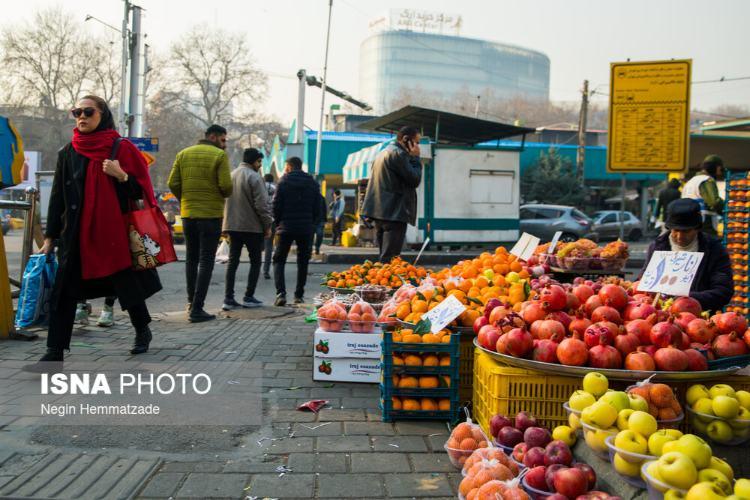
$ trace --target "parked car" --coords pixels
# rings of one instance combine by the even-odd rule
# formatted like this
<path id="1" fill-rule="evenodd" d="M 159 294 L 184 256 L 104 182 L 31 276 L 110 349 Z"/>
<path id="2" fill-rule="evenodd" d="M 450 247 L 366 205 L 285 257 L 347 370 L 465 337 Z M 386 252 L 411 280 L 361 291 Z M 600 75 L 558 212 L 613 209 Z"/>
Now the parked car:
<path id="1" fill-rule="evenodd" d="M 593 216 L 594 226 L 594 230 L 601 239 L 615 239 L 619 237 L 620 231 L 620 212 L 613 210 L 597 211 Z M 643 237 L 643 227 L 641 222 L 635 215 L 628 211 L 623 212 L 624 228 L 624 236 L 627 241 L 637 241 Z"/>
<path id="2" fill-rule="evenodd" d="M 582 238 L 587 238 L 598 242 L 598 236 L 592 230 L 593 224 L 590 218 L 582 212 L 574 207 L 558 205 L 528 204 L 520 207 L 520 230 L 538 237 L 544 242 L 551 240 L 557 231 L 562 231 L 560 241 L 569 242 Z"/>

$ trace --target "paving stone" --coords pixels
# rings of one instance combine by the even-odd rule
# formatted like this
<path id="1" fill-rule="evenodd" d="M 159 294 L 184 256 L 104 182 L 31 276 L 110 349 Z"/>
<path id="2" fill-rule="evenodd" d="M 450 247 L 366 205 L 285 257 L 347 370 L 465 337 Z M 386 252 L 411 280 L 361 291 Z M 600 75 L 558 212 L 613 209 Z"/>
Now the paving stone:
<path id="1" fill-rule="evenodd" d="M 443 434 L 448 436 L 449 432 L 445 423 L 439 422 L 397 422 L 394 426 L 399 435 L 422 435 Z"/>
<path id="2" fill-rule="evenodd" d="M 313 452 L 313 438 L 307 437 L 295 437 L 271 442 L 266 440 L 262 444 L 262 449 L 265 453 L 272 454 L 304 453 Z"/>
<path id="3" fill-rule="evenodd" d="M 452 465 L 448 456 L 444 453 L 415 453 L 409 455 L 415 472 L 452 472 L 456 470 L 454 466 Z"/>
<path id="4" fill-rule="evenodd" d="M 444 446 L 449 437 L 449 434 L 439 434 L 437 435 L 429 435 L 425 436 L 431 450 L 438 453 L 445 453 Z"/>
<path id="5" fill-rule="evenodd" d="M 281 465 L 285 465 L 285 457 L 281 456 L 271 456 L 265 457 L 265 461 L 259 461 L 259 459 L 249 459 L 233 460 L 227 461 L 226 465 L 223 468 L 222 472 L 246 473 L 250 474 L 274 472 L 277 467 Z"/>
<path id="6" fill-rule="evenodd" d="M 424 452 L 428 451 L 427 447 L 424 440 L 421 436 L 376 436 L 372 438 L 374 452 L 375 451 L 403 453 L 414 452 Z"/>
<path id="7" fill-rule="evenodd" d="M 150 479 L 146 487 L 140 492 L 139 496 L 144 497 L 168 497 L 173 496 L 185 474 L 175 472 L 171 473 L 170 472 L 157 474 Z"/>
<path id="8" fill-rule="evenodd" d="M 341 407 L 347 409 L 379 409 L 379 400 L 377 397 L 371 398 L 360 398 L 344 397 L 341 401 Z"/>
<path id="9" fill-rule="evenodd" d="M 378 453 L 353 453 L 350 455 L 351 463 L 351 472 L 372 472 L 376 473 L 395 472 L 406 472 L 410 471 L 409 463 L 406 454 Z"/>
<path id="10" fill-rule="evenodd" d="M 365 414 L 363 410 L 345 410 L 335 409 L 325 409 L 320 411 L 319 415 L 319 419 L 321 422 L 328 421 L 365 421 L 366 419 Z"/>
<path id="11" fill-rule="evenodd" d="M 296 366 L 295 363 L 288 363 L 270 362 L 264 364 L 264 370 L 296 370 Z"/>
<path id="12" fill-rule="evenodd" d="M 329 436 L 316 438 L 317 442 L 316 452 L 367 452 L 371 450 L 369 437 L 365 436 Z"/>
<path id="13" fill-rule="evenodd" d="M 244 495 L 251 496 L 277 498 L 309 498 L 313 497 L 314 489 L 314 476 L 311 474 L 304 474 L 290 473 L 281 477 L 277 474 L 261 474 L 254 476 L 248 490 L 244 492 Z"/>
<path id="14" fill-rule="evenodd" d="M 347 472 L 346 458 L 348 454 L 340 453 L 291 453 L 288 458 L 288 467 L 292 469 L 295 473 L 328 473 Z"/>
<path id="15" fill-rule="evenodd" d="M 351 389 L 343 387 L 339 387 L 323 388 L 314 387 L 310 389 L 310 397 L 316 399 L 327 399 L 333 397 L 337 397 L 341 398 L 346 397 L 351 397 Z"/>
<path id="16" fill-rule="evenodd" d="M 340 436 L 344 434 L 342 430 L 342 422 L 336 422 L 320 423 L 314 422 L 309 424 L 301 423 L 297 423 L 293 425 L 292 430 L 295 436 L 305 437 L 306 436 Z"/>
<path id="17" fill-rule="evenodd" d="M 344 422 L 344 434 L 349 435 L 358 435 L 385 436 L 394 435 L 393 424 L 381 422 Z"/>
<path id="18" fill-rule="evenodd" d="M 358 474 L 355 478 L 350 474 L 321 474 L 317 476 L 318 486 L 318 498 L 384 498 L 383 481 L 382 476 L 375 474 Z"/>
<path id="19" fill-rule="evenodd" d="M 274 422 L 312 422 L 316 420 L 316 414 L 311 412 L 307 412 L 291 410 L 278 410 L 280 411 L 271 412 L 269 415 Z"/>
<path id="20" fill-rule="evenodd" d="M 453 490 L 445 474 L 389 474 L 385 476 L 385 483 L 388 495 L 391 497 L 421 497 L 432 498 L 438 496 L 449 496 L 453 494 Z"/>
<path id="21" fill-rule="evenodd" d="M 218 472 L 222 471 L 225 462 L 220 462 L 171 462 L 163 465 L 159 472 L 200 472 L 204 473 L 213 472 Z"/>
<path id="22" fill-rule="evenodd" d="M 218 497 L 237 498 L 241 496 L 248 481 L 248 476 L 244 474 L 190 473 L 184 483 L 175 496 L 179 498 L 214 498 Z"/>

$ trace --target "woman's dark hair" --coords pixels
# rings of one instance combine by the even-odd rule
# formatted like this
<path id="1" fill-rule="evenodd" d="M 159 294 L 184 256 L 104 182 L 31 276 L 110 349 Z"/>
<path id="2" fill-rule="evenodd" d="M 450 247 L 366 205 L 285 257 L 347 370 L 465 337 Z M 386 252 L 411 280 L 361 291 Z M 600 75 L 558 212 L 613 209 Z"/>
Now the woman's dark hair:
<path id="1" fill-rule="evenodd" d="M 105 130 L 115 129 L 116 127 L 112 113 L 106 101 L 101 97 L 94 95 L 85 95 L 78 101 L 86 99 L 94 101 L 101 114 L 101 120 L 94 132 Z"/>

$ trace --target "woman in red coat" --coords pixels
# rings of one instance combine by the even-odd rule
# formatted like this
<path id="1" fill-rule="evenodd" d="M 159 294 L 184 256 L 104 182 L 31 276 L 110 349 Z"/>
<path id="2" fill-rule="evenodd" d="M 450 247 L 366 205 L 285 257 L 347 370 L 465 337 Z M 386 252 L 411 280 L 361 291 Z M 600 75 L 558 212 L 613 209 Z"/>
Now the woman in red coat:
<path id="1" fill-rule="evenodd" d="M 106 102 L 100 97 L 89 95 L 79 100 L 72 113 L 76 121 L 72 141 L 60 150 L 51 193 L 43 253 L 53 252 L 56 246 L 59 265 L 50 301 L 50 317 L 46 353 L 38 363 L 24 367 L 30 371 L 49 371 L 61 368 L 64 350 L 69 349 L 76 307 L 78 300 L 112 296 L 117 297 L 123 309 L 127 311 L 135 330 L 135 340 L 131 354 L 147 352 L 152 336 L 149 326 L 151 319 L 144 301 L 162 288 L 156 270 L 134 271 L 131 266 L 131 257 L 126 226 L 126 215 L 133 200 L 143 199 L 157 207 L 145 160 L 135 146 L 125 138 L 120 140 L 115 159 L 111 159 L 116 139 L 121 138 L 115 129 L 113 117 Z"/>

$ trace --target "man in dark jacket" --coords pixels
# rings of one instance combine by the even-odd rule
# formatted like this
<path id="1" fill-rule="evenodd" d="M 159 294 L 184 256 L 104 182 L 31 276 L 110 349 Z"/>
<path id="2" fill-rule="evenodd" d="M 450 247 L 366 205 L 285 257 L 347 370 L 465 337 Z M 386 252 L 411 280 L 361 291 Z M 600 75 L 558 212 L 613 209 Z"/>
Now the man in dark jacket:
<path id="1" fill-rule="evenodd" d="M 666 188 L 665 188 L 659 192 L 656 206 L 654 216 L 655 227 L 658 228 L 663 226 L 667 212 L 667 208 L 671 202 L 681 197 L 680 186 L 680 181 L 677 179 L 671 179 Z"/>
<path id="2" fill-rule="evenodd" d="M 286 306 L 286 293 L 284 271 L 285 265 L 292 243 L 296 243 L 297 251 L 297 281 L 294 300 L 295 304 L 303 303 L 304 288 L 306 281 L 308 265 L 312 248 L 312 240 L 316 223 L 319 219 L 320 201 L 320 188 L 314 178 L 302 170 L 302 161 L 297 157 L 291 157 L 285 162 L 287 171 L 278 183 L 273 202 L 273 214 L 279 240 L 273 256 L 274 276 L 277 293 L 275 306 Z"/>
<path id="3" fill-rule="evenodd" d="M 377 156 L 372 168 L 372 173 L 364 199 L 362 211 L 363 216 L 374 221 L 381 262 L 388 262 L 395 256 L 400 254 L 405 238 L 407 224 L 416 225 L 417 203 L 416 189 L 421 181 L 422 170 L 419 158 L 420 154 L 419 143 L 421 136 L 416 128 L 407 126 L 399 130 L 395 144 L 388 147 Z"/>
<path id="4" fill-rule="evenodd" d="M 703 256 L 691 287 L 690 296 L 700 302 L 704 310 L 718 311 L 728 304 L 733 294 L 733 283 L 730 259 L 726 250 L 718 239 L 700 231 L 703 224 L 700 205 L 695 200 L 683 198 L 672 202 L 667 209 L 667 216 L 665 224 L 669 232 L 661 235 L 651 244 L 648 250 L 644 267 L 641 272 L 642 277 L 654 251 L 683 251 L 702 252 Z"/>

